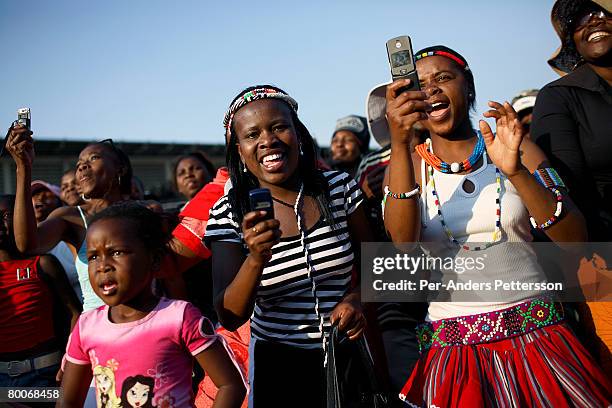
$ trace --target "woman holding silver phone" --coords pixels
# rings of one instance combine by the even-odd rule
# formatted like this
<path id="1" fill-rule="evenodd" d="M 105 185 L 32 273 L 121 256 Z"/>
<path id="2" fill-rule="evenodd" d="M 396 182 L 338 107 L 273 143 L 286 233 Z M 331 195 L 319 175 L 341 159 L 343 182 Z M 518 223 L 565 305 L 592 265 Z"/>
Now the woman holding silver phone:
<path id="1" fill-rule="evenodd" d="M 16 245 L 21 252 L 31 254 L 45 254 L 62 240 L 78 248 L 75 263 L 83 296 L 83 310 L 87 311 L 103 305 L 102 301 L 94 292 L 89 282 L 85 240 L 88 217 L 117 202 L 123 201 L 123 195 L 129 194 L 131 190 L 132 167 L 126 154 L 115 146 L 110 139 L 88 145 L 80 153 L 76 168 L 76 177 L 82 194 L 83 204 L 75 206 L 64 206 L 56 209 L 43 221 L 37 226 L 33 211 L 30 186 L 34 154 L 32 131 L 21 125 L 14 125 L 9 132 L 6 148 L 15 161 L 17 169 L 15 213 L 14 217 Z"/>
<path id="2" fill-rule="evenodd" d="M 385 225 L 394 243 L 417 242 L 433 256 L 454 258 L 478 253 L 496 260 L 494 267 L 470 276 L 476 279 L 488 276 L 499 280 L 509 276 L 518 281 L 538 280 L 542 272 L 534 255 L 525 244 L 523 253 L 508 253 L 506 242 L 531 242 L 530 225 L 542 230 L 554 241 L 586 240 L 584 219 L 564 194 L 563 183 L 538 147 L 523 136 L 516 114 L 508 103 L 488 102 L 491 109 L 483 115 L 496 121 L 496 136 L 482 119 L 477 130 L 473 128 L 468 114 L 475 102 L 474 78 L 466 60 L 453 49 L 434 45 L 414 54 L 421 91 L 396 92 L 409 81 L 396 81 L 387 87 L 387 116 L 391 137 L 391 158 L 385 184 Z M 545 293 L 526 293 L 522 292 L 483 301 L 430 301 L 425 323 L 417 328 L 421 357 L 399 396 L 411 406 L 606 406 L 610 403 L 612 386 L 564 322 L 561 306 L 547 298 Z M 417 121 L 429 130 L 430 138 L 411 152 L 410 143 L 414 135 L 412 128 Z"/>

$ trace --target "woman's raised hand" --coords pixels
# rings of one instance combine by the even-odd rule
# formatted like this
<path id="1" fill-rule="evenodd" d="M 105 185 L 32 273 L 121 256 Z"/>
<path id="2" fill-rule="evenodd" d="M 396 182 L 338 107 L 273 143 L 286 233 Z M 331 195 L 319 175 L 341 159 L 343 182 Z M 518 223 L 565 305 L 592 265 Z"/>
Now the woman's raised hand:
<path id="1" fill-rule="evenodd" d="M 497 102 L 490 101 L 489 106 L 493 108 L 483 114 L 486 118 L 495 118 L 496 124 L 496 134 L 493 133 L 488 123 L 483 120 L 479 121 L 480 130 L 483 136 L 487 152 L 492 161 L 506 176 L 510 177 L 516 174 L 524 167 L 520 159 L 520 146 L 524 137 L 522 127 L 518 119 L 518 115 L 510 104 L 506 101 L 503 105 Z"/>
<path id="2" fill-rule="evenodd" d="M 34 158 L 34 151 L 32 135 L 33 133 L 25 126 L 18 124 L 14 124 L 9 130 L 9 134 L 7 139 L 5 148 L 13 158 L 17 166 L 24 166 L 28 168 L 31 168 Z"/>
<path id="3" fill-rule="evenodd" d="M 398 94 L 399 89 L 408 86 L 412 82 L 408 79 L 395 81 L 387 86 L 386 93 L 386 99 L 387 103 L 386 110 L 386 114 L 392 142 L 408 145 L 415 134 L 413 127 L 416 122 L 427 119 L 426 112 L 431 110 L 431 105 L 426 101 L 427 97 L 427 93 L 420 91 L 405 91 Z"/>
<path id="4" fill-rule="evenodd" d="M 263 266 L 271 259 L 272 255 L 271 248 L 279 242 L 282 234 L 279 221 L 275 219 L 266 219 L 266 211 L 253 211 L 246 214 L 243 219 L 242 226 L 243 237 L 252 258 Z"/>

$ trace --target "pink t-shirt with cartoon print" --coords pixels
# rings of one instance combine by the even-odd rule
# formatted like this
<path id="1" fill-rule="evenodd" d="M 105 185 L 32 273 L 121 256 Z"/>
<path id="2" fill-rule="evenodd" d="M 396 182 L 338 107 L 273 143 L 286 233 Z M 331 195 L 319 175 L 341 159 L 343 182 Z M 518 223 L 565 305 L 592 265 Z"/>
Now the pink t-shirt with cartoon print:
<path id="1" fill-rule="evenodd" d="M 191 387 L 193 356 L 197 355 L 218 339 L 217 335 L 204 333 L 202 329 L 203 325 L 207 333 L 212 333 L 212 326 L 193 305 L 184 301 L 162 298 L 154 310 L 138 321 L 118 324 L 111 322 L 108 317 L 109 309 L 106 305 L 82 314 L 70 337 L 67 348 L 66 359 L 72 363 L 82 365 L 91 365 L 96 389 L 97 408 L 192 407 L 194 398 Z"/>

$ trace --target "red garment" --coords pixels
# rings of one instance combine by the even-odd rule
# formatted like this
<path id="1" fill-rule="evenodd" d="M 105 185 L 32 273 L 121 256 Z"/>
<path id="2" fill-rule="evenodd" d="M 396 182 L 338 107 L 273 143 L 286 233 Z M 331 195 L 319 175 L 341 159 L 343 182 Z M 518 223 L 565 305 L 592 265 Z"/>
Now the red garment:
<path id="1" fill-rule="evenodd" d="M 566 325 L 562 323 L 548 326 L 520 336 L 474 345 L 454 345 L 432 348 L 421 356 L 399 396 L 411 407 L 428 407 L 471 408 L 499 406 L 534 407 L 552 406 L 557 407 L 607 407 L 612 401 L 612 384 Z"/>
<path id="2" fill-rule="evenodd" d="M 0 262 L 0 353 L 8 353 L 28 350 L 54 337 L 52 295 L 46 283 L 40 279 L 37 268 L 39 257 L 31 259 Z"/>
<path id="3" fill-rule="evenodd" d="M 235 331 L 231 332 L 222 327 L 217 330 L 217 333 L 223 336 L 226 340 L 245 378 L 248 378 L 249 355 L 250 325 L 248 321 Z M 200 382 L 194 405 L 198 408 L 209 408 L 213 405 L 218 389 L 208 375 Z M 247 408 L 248 402 L 248 393 L 242 404 L 241 408 Z"/>
<path id="4" fill-rule="evenodd" d="M 209 183 L 204 186 L 179 214 L 180 222 L 171 234 L 198 256 L 203 259 L 209 258 L 211 254 L 210 250 L 205 246 L 202 240 L 204 236 L 209 215 L 209 211 L 219 198 L 223 197 L 225 184 L 229 177 L 229 173 L 227 168 L 223 167 L 218 170 L 214 179 Z"/>

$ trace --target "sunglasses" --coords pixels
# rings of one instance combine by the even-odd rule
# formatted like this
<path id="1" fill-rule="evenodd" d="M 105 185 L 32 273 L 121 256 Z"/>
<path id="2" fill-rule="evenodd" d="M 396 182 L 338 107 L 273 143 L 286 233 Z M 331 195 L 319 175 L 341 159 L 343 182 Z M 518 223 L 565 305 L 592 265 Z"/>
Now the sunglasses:
<path id="1" fill-rule="evenodd" d="M 111 146 L 114 151 L 115 147 L 113 140 L 110 138 L 102 140 L 101 140 L 95 143 L 102 144 L 107 144 Z"/>
<path id="2" fill-rule="evenodd" d="M 109 139 L 106 139 L 96 142 L 96 144 L 100 144 L 109 146 L 112 150 L 116 154 L 120 157 L 121 157 L 121 153 L 118 150 L 117 146 L 116 146 L 111 138 L 107 138 Z"/>
<path id="3" fill-rule="evenodd" d="M 109 146 L 111 149 L 116 155 L 122 163 L 123 164 L 129 163 L 129 159 L 127 155 L 122 151 L 116 145 L 111 138 L 110 138 L 99 141 L 95 143 Z"/>
<path id="4" fill-rule="evenodd" d="M 570 20 L 570 27 L 572 27 L 572 31 L 574 32 L 582 30 L 593 18 L 596 18 L 602 20 L 609 18 L 609 14 L 602 10 L 592 10 L 579 15 L 575 20 Z"/>

